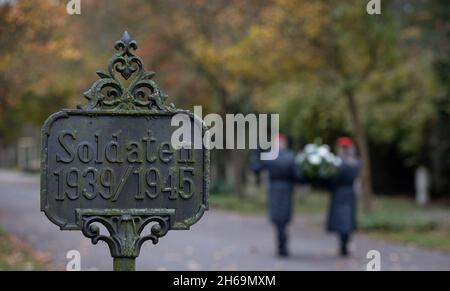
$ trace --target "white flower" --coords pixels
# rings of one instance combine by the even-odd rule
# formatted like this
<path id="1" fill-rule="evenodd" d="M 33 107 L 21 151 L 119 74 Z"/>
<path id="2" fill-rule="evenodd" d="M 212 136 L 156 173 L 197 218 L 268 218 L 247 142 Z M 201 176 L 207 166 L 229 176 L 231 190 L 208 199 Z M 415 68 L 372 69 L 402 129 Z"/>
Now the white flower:
<path id="1" fill-rule="evenodd" d="M 312 164 L 313 165 L 318 165 L 320 164 L 322 159 L 321 158 L 318 154 L 310 154 L 308 157 L 308 162 Z"/>
<path id="2" fill-rule="evenodd" d="M 325 160 L 329 163 L 334 163 L 336 158 L 331 152 L 329 152 L 324 155 Z"/>
<path id="3" fill-rule="evenodd" d="M 318 154 L 324 157 L 328 155 L 330 152 L 330 150 L 328 146 L 326 145 L 320 145 L 322 146 L 318 147 L 318 151 L 317 149 Z"/>
<path id="4" fill-rule="evenodd" d="M 317 147 L 315 144 L 308 144 L 304 147 L 306 148 L 304 149 L 306 153 L 312 153 L 316 151 Z"/>

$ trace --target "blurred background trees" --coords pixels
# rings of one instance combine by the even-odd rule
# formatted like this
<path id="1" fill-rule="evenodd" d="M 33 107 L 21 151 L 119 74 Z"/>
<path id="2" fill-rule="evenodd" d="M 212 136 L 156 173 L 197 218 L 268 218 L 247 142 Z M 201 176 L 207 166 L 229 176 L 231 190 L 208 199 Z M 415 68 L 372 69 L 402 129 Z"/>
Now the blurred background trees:
<path id="1" fill-rule="evenodd" d="M 63 67 L 65 62 L 78 57 L 76 49 L 70 44 L 70 40 L 62 29 L 66 15 L 63 7 L 52 4 L 48 1 L 43 1 L 37 5 L 34 1 L 20 1 L 18 2 L 7 2 L 0 6 L 0 146 L 14 142 L 20 134 L 20 129 L 24 121 L 33 122 L 37 125 L 41 124 L 44 115 L 59 107 L 63 101 L 58 92 L 70 90 L 70 84 L 59 83 L 58 68 Z M 35 105 L 40 105 L 40 110 L 26 105 L 30 100 Z M 27 109 L 32 109 L 28 113 Z M 51 17 L 42 17 L 47 15 Z"/>
<path id="2" fill-rule="evenodd" d="M 248 1 L 208 0 L 179 1 L 171 0 L 83 0 L 81 16 L 65 14 L 65 1 L 0 1 L 0 148 L 15 145 L 24 128 L 39 127 L 47 116 L 60 108 L 83 102 L 81 95 L 95 78 L 95 71 L 103 68 L 111 54 L 111 43 L 127 29 L 140 43 L 139 53 L 146 60 L 147 68 L 157 71 L 157 80 L 178 107 L 204 106 L 204 113 L 280 113 L 282 131 L 290 136 L 295 150 L 317 138 L 332 145 L 339 135 L 349 135 L 355 138 L 364 163 L 363 190 L 365 205 L 369 210 L 372 193 L 414 193 L 414 170 L 425 166 L 430 172 L 433 195 L 448 197 L 450 186 L 446 175 L 450 169 L 449 28 L 449 8 L 446 0 L 424 1 L 400 0 L 383 1 L 383 15 L 367 15 L 365 1 L 252 0 Z M 246 152 L 240 151 L 219 151 L 212 153 L 216 171 L 216 184 L 227 183 L 232 185 L 236 194 L 245 195 Z"/>

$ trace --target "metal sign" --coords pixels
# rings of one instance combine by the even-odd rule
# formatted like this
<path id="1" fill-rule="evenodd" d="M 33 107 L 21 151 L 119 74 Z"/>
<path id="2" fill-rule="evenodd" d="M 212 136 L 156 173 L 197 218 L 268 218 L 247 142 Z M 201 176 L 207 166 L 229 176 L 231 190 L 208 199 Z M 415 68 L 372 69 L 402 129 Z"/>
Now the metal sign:
<path id="1" fill-rule="evenodd" d="M 142 245 L 147 239 L 155 243 L 170 230 L 186 230 L 199 220 L 208 207 L 209 159 L 209 150 L 189 148 L 174 149 L 171 143 L 171 135 L 177 129 L 171 126 L 171 118 L 178 113 L 188 114 L 192 121 L 192 131 L 199 130 L 204 135 L 206 131 L 202 123 L 190 113 L 165 104 L 167 97 L 153 80 L 155 73 L 145 71 L 142 60 L 134 54 L 138 44 L 125 32 L 122 39 L 115 44 L 116 52 L 109 64 L 108 71 L 96 72 L 100 77 L 85 94 L 89 101 L 87 105 L 75 110 L 63 110 L 49 117 L 42 130 L 41 209 L 51 221 L 63 230 L 79 230 L 95 244 L 99 241 L 105 241 L 110 248 L 115 270 L 133 270 Z M 110 234 L 100 233 L 99 223 L 106 228 Z"/>

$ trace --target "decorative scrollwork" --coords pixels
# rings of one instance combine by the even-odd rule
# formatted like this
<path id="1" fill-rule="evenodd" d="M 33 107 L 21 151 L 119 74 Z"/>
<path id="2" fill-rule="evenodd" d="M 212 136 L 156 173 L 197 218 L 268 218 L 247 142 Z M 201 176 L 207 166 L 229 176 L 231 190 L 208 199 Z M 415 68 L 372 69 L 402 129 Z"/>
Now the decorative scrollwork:
<path id="1" fill-rule="evenodd" d="M 89 100 L 87 104 L 80 109 L 89 110 L 114 110 L 135 111 L 170 112 L 175 110 L 174 104 L 165 105 L 168 96 L 162 92 L 158 85 L 152 80 L 156 73 L 149 71 L 145 71 L 142 59 L 134 54 L 138 47 L 137 42 L 131 38 L 129 34 L 125 31 L 121 40 L 117 41 L 115 45 L 116 52 L 113 56 L 109 63 L 108 71 L 97 71 L 99 78 L 84 95 Z M 125 83 L 130 79 L 128 87 Z M 124 79 L 120 80 L 119 74 Z"/>
<path id="2" fill-rule="evenodd" d="M 168 231 L 170 227 L 170 216 L 146 215 L 140 214 L 136 215 L 124 213 L 115 215 L 94 215 L 84 214 L 81 216 L 82 224 L 82 231 L 85 236 L 91 239 L 92 243 L 96 244 L 100 241 L 106 242 L 110 248 L 111 256 L 115 258 L 135 258 L 139 256 L 140 250 L 144 242 L 151 240 L 153 244 L 157 244 L 160 237 L 164 236 Z M 141 236 L 145 228 L 150 222 L 155 224 L 151 226 L 149 235 Z M 100 234 L 100 229 L 97 224 L 103 225 L 108 231 L 110 235 L 104 235 Z"/>

